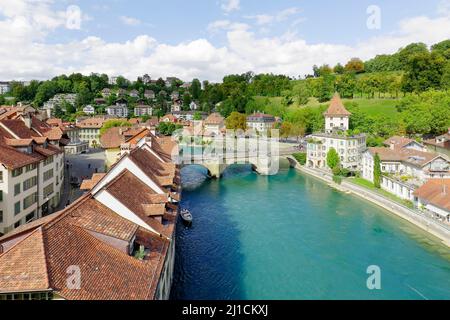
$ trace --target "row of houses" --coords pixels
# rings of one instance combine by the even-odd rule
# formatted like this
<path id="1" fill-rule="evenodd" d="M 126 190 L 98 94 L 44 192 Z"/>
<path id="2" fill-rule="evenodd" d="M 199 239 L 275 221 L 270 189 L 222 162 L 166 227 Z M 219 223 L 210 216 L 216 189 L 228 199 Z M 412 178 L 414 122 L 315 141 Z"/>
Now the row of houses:
<path id="1" fill-rule="evenodd" d="M 124 148 L 121 157 L 106 174 L 94 174 L 91 179 L 83 181 L 81 188 L 86 192 L 81 198 L 61 211 L 20 227 L 0 238 L 0 300 L 35 299 L 96 300 L 145 300 L 169 298 L 174 266 L 175 234 L 181 190 L 179 169 L 171 162 L 170 152 L 175 146 L 148 133 L 129 148 Z"/>
<path id="2" fill-rule="evenodd" d="M 129 115 L 129 111 L 127 99 L 121 98 L 116 101 L 114 105 L 108 106 L 106 109 L 106 113 L 111 116 L 122 118 L 127 118 Z M 136 117 L 149 116 L 153 116 L 154 107 L 145 103 L 143 100 L 139 100 L 137 104 L 134 108 L 134 114 Z M 180 99 L 173 100 L 170 108 L 172 113 L 181 112 L 183 103 Z M 196 102 L 191 102 L 188 108 L 192 111 L 197 111 L 199 108 Z M 85 113 L 89 114 L 93 114 L 92 109 L 88 109 Z M 95 114 L 95 108 L 94 111 Z"/>
<path id="3" fill-rule="evenodd" d="M 397 136 L 384 141 L 385 147 L 379 147 L 367 148 L 365 134 L 349 134 L 349 126 L 351 113 L 346 110 L 338 94 L 333 97 L 328 110 L 324 113 L 325 123 L 325 132 L 314 134 L 310 136 L 307 142 L 307 166 L 311 168 L 328 170 L 327 161 L 328 152 L 333 148 L 337 151 L 342 167 L 351 171 L 360 173 L 363 178 L 374 183 L 375 157 L 379 156 L 382 175 L 381 180 L 381 188 L 404 200 L 414 202 L 418 208 L 423 203 L 427 203 L 431 208 L 440 207 L 439 211 L 434 209 L 435 214 L 441 215 L 445 212 L 444 218 L 450 221 L 450 194 L 446 193 L 446 186 L 450 180 L 450 161 L 446 152 L 439 152 L 443 150 L 448 151 L 450 142 L 450 131 L 446 134 L 421 143 L 411 139 Z M 444 207 L 441 201 L 433 207 L 433 198 L 438 199 L 441 195 L 446 199 Z M 440 196 L 426 192 L 430 188 L 438 192 Z M 428 198 L 419 198 L 425 194 L 429 194 Z M 435 186 L 440 184 L 440 192 Z"/>
<path id="4" fill-rule="evenodd" d="M 157 80 L 152 80 L 152 78 L 147 74 L 146 74 L 141 77 L 142 82 L 146 85 L 151 84 L 155 84 L 159 81 Z M 164 81 L 165 86 L 168 88 L 172 87 L 173 82 L 179 80 L 177 77 L 167 77 Z M 110 77 L 109 78 L 109 84 L 112 85 L 116 85 L 118 77 L 116 76 L 112 76 Z M 180 86 L 187 89 L 190 88 L 191 84 L 190 82 L 185 82 Z"/>
<path id="5" fill-rule="evenodd" d="M 64 172 L 64 156 L 63 147 L 69 140 L 58 128 L 54 128 L 41 121 L 34 113 L 23 108 L 0 108 L 0 233 L 5 233 L 21 226 L 29 222 L 54 212 L 59 204 L 63 190 Z"/>

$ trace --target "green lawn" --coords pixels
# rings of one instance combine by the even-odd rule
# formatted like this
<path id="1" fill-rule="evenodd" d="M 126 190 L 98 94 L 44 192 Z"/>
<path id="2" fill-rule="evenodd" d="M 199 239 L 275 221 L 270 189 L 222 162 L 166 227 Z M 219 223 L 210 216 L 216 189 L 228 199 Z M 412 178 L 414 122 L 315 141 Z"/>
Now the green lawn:
<path id="1" fill-rule="evenodd" d="M 361 110 L 367 114 L 373 116 L 380 115 L 384 115 L 395 118 L 399 115 L 396 106 L 399 100 L 393 99 L 380 99 L 376 98 L 372 99 L 362 98 L 356 98 L 354 99 L 343 99 L 344 103 L 353 102 L 357 103 Z M 288 110 L 292 111 L 301 107 L 306 107 L 304 106 L 300 106 L 296 98 L 294 96 L 294 103 L 288 107 L 283 106 L 283 97 L 265 97 L 257 96 L 254 97 L 255 103 L 259 109 L 264 110 L 268 113 L 276 115 L 281 115 Z M 320 104 L 316 98 L 310 98 L 307 106 L 311 107 L 328 106 L 330 102 L 321 103 Z"/>
<path id="2" fill-rule="evenodd" d="M 399 100 L 393 99 L 377 99 L 356 98 L 354 99 L 344 99 L 343 102 L 356 102 L 361 109 L 365 112 L 370 115 L 379 115 L 394 116 L 394 117 L 398 115 L 398 110 L 397 112 L 396 106 Z"/>

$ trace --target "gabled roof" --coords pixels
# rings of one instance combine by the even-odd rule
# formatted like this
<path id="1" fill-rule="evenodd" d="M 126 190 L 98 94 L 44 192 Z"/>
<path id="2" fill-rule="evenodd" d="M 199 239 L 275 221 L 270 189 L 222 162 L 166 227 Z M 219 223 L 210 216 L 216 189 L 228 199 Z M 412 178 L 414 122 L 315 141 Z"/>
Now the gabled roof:
<path id="1" fill-rule="evenodd" d="M 164 226 L 158 221 L 152 218 L 156 215 L 153 211 L 150 214 L 148 210 L 149 206 L 156 205 L 163 209 L 165 208 L 165 204 L 168 200 L 167 194 L 163 200 L 163 198 L 135 176 L 127 170 L 124 170 L 118 177 L 109 183 L 105 189 L 108 192 L 148 224 L 152 228 L 159 233 L 169 238 L 170 238 L 173 229 L 168 226 Z M 164 215 L 165 210 L 161 211 L 160 216 Z"/>
<path id="2" fill-rule="evenodd" d="M 29 230 L 29 234 L 6 251 L 0 255 L 0 292 L 55 291 L 65 299 L 76 300 L 140 300 L 153 298 L 168 248 L 168 241 L 139 228 L 133 223 L 121 217 L 95 200 L 89 195 L 85 195 L 59 215 Z M 148 259 L 141 261 L 115 246 L 107 237 L 128 241 L 138 235 L 140 240 L 150 245 Z M 73 290 L 67 286 L 68 269 L 74 266 L 80 267 L 81 285 L 79 289 Z"/>
<path id="3" fill-rule="evenodd" d="M 344 106 L 342 101 L 338 93 L 336 93 L 333 97 L 330 103 L 330 105 L 326 112 L 325 111 L 324 116 L 350 116 L 351 114 Z"/>
<path id="4" fill-rule="evenodd" d="M 445 157 L 435 154 L 427 152 L 424 152 L 412 149 L 393 149 L 381 147 L 372 147 L 367 150 L 373 155 L 378 154 L 381 161 L 391 161 L 404 162 L 421 167 L 425 166 L 427 164 L 437 158 L 442 158 L 448 161 Z"/>
<path id="5" fill-rule="evenodd" d="M 24 153 L 17 151 L 12 147 L 4 146 L 0 144 L 0 163 L 6 166 L 8 169 L 12 170 L 20 168 L 30 164 L 37 163 L 45 158 L 35 153 L 29 154 Z"/>
<path id="6" fill-rule="evenodd" d="M 429 203 L 445 210 L 450 214 L 450 179 L 430 179 L 423 185 L 414 192 L 414 195 L 419 198 L 425 200 Z"/>
<path id="7" fill-rule="evenodd" d="M 212 113 L 204 120 L 205 125 L 221 125 L 223 124 L 225 119 L 218 113 Z"/>
<path id="8" fill-rule="evenodd" d="M 1 125 L 2 125 L 20 139 L 29 139 L 33 137 L 38 135 L 36 134 L 33 135 L 31 130 L 27 127 L 25 125 L 23 121 L 19 119 L 5 119 L 1 121 Z"/>
<path id="9" fill-rule="evenodd" d="M 421 144 L 414 140 L 409 138 L 398 136 L 393 136 L 384 141 L 384 145 L 390 146 L 393 145 L 395 149 L 396 148 L 402 148 L 410 144 L 411 143 L 417 143 L 418 145 L 422 145 Z"/>
<path id="10" fill-rule="evenodd" d="M 80 190 L 88 191 L 92 189 L 106 174 L 107 173 L 95 173 L 97 174 L 93 174 L 91 179 L 84 179 L 80 187 Z"/>

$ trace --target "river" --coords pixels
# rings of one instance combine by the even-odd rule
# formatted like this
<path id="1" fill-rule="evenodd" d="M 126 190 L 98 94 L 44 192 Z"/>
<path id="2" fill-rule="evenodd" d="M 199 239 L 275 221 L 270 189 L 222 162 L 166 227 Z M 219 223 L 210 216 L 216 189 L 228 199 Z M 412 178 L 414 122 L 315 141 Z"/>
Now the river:
<path id="1" fill-rule="evenodd" d="M 237 299 L 450 299 L 450 250 L 425 232 L 376 206 L 354 196 L 338 192 L 319 180 L 284 166 L 276 176 L 260 176 L 252 172 L 248 166 L 233 166 L 227 169 L 221 180 L 205 180 L 205 172 L 199 167 L 192 166 L 182 169 L 183 195 L 182 206 L 190 209 L 194 217 L 192 228 L 185 228 L 180 221 L 178 227 L 175 275 L 172 290 L 172 299 L 192 299 L 196 300 Z M 381 290 L 368 290 L 367 283 L 369 266 L 379 266 L 381 273 Z"/>

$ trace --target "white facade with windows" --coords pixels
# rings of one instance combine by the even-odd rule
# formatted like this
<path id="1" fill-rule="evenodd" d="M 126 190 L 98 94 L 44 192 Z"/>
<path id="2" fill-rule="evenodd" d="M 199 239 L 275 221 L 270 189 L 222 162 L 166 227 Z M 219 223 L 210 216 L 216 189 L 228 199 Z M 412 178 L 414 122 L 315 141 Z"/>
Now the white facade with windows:
<path id="1" fill-rule="evenodd" d="M 153 112 L 153 108 L 151 106 L 145 105 L 139 105 L 134 108 L 134 112 L 135 116 L 139 117 L 149 115 L 147 116 L 152 116 Z"/>
<path id="2" fill-rule="evenodd" d="M 351 170 L 359 170 L 361 166 L 362 154 L 366 148 L 366 139 L 365 135 L 346 136 L 342 135 L 324 134 L 315 134 L 308 140 L 307 149 L 307 163 L 308 167 L 319 168 L 327 168 L 327 155 L 331 148 L 334 148 L 338 153 L 342 167 Z"/>
<path id="3" fill-rule="evenodd" d="M 107 113 L 108 115 L 117 117 L 122 118 L 127 118 L 128 116 L 128 107 L 125 105 L 113 105 L 115 106 L 110 106 L 106 108 Z"/>
<path id="4" fill-rule="evenodd" d="M 64 178 L 64 154 L 60 153 L 49 157 L 45 160 L 13 170 L 7 169 L 4 165 L 0 165 L 0 233 L 5 233 L 28 222 L 54 212 L 60 201 L 62 191 Z"/>

